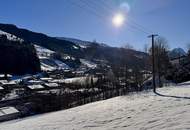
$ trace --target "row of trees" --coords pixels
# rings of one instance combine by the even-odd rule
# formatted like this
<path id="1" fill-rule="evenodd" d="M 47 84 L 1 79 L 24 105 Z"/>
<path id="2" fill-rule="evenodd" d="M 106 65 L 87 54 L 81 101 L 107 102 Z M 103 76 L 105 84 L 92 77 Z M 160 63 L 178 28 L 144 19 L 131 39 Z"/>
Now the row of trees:
<path id="1" fill-rule="evenodd" d="M 181 54 L 179 54 L 178 61 L 179 59 L 179 64 L 177 65 L 172 65 L 170 62 L 169 56 L 168 51 L 169 53 L 169 48 L 168 43 L 166 39 L 162 37 L 158 37 L 155 41 L 155 49 L 154 47 L 155 53 L 155 69 L 157 77 L 158 77 L 159 85 L 162 86 L 161 78 L 162 76 L 166 79 L 168 80 L 172 80 L 172 81 L 177 83 L 186 81 L 190 80 L 190 73 L 189 75 L 190 67 L 190 44 L 186 45 L 188 46 L 188 52 L 186 57 L 181 57 Z M 148 51 L 150 54 L 151 55 L 152 48 L 148 49 L 147 49 L 147 45 L 145 45 L 145 50 L 149 50 Z M 151 57 L 152 59 L 152 56 Z"/>
<path id="2" fill-rule="evenodd" d="M 154 47 L 155 57 L 154 55 L 155 61 L 155 67 L 156 79 L 158 79 L 158 83 L 160 87 L 162 86 L 161 77 L 167 75 L 168 71 L 168 68 L 172 67 L 169 61 L 169 55 L 168 57 L 169 48 L 168 41 L 163 37 L 159 37 L 155 39 L 155 43 Z M 140 66 L 136 65 L 135 64 L 133 69 L 134 69 L 133 73 L 135 78 L 135 83 L 139 85 L 142 85 L 142 82 L 145 80 L 140 72 L 141 71 L 144 69 Z M 152 59 L 152 47 L 148 47 L 150 46 L 147 44 L 145 44 L 144 47 L 144 52 L 149 54 L 149 59 L 145 62 L 150 65 L 147 66 L 150 67 L 145 69 L 151 71 Z M 135 49 L 129 44 L 128 44 L 123 48 L 130 49 Z M 128 74 L 126 73 L 126 75 L 130 75 Z M 127 81 L 127 76 L 126 79 Z"/>

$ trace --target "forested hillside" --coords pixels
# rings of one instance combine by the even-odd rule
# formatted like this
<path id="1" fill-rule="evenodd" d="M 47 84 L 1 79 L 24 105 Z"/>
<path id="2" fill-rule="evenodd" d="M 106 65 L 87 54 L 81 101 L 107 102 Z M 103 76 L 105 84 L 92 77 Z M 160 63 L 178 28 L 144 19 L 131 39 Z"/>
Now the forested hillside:
<path id="1" fill-rule="evenodd" d="M 30 73 L 32 74 L 40 71 L 40 65 L 38 57 L 37 59 L 36 51 L 33 45 L 27 42 L 23 41 L 14 41 L 8 40 L 6 35 L 0 35 L 0 73 L 9 74 L 26 74 Z"/>

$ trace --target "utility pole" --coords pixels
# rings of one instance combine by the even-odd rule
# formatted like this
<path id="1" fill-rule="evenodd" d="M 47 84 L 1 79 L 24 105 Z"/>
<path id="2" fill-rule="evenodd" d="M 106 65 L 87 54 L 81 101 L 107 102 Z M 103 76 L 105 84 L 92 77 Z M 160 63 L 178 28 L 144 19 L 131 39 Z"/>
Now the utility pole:
<path id="1" fill-rule="evenodd" d="M 153 87 L 153 92 L 156 92 L 156 88 L 155 75 L 155 58 L 154 45 L 154 38 L 159 35 L 156 34 L 153 34 L 147 37 L 152 39 L 152 73 L 153 77 L 152 81 Z"/>

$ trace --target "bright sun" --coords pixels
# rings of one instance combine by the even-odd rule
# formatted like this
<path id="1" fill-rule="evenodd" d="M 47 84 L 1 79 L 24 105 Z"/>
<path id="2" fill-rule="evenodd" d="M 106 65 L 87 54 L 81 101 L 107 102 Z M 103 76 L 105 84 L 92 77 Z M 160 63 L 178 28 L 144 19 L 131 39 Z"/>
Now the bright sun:
<path id="1" fill-rule="evenodd" d="M 125 20 L 125 18 L 123 14 L 122 13 L 118 13 L 115 15 L 114 16 L 112 19 L 112 23 L 117 27 L 119 27 L 123 25 Z"/>

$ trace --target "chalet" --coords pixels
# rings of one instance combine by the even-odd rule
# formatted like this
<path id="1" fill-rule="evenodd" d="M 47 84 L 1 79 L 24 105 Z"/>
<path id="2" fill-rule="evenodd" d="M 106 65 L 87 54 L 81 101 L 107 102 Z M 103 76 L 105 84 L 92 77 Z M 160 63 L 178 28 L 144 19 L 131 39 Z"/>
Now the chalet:
<path id="1" fill-rule="evenodd" d="M 44 89 L 43 88 L 45 87 L 41 85 L 28 85 L 27 87 L 32 90 Z"/>
<path id="2" fill-rule="evenodd" d="M 0 109 L 0 122 L 10 120 L 15 119 L 19 117 L 21 113 L 18 111 L 20 110 L 18 110 L 14 107 L 3 107 L 1 108 Z"/>
<path id="3" fill-rule="evenodd" d="M 4 80 L 11 79 L 13 76 L 9 74 L 5 75 L 6 74 L 0 74 L 0 80 Z"/>
<path id="4" fill-rule="evenodd" d="M 39 79 L 45 82 L 48 82 L 52 80 L 53 80 L 53 78 L 43 77 L 44 78 L 41 78 Z"/>
<path id="5" fill-rule="evenodd" d="M 44 84 L 44 81 L 38 80 L 30 80 L 25 83 L 28 85 L 33 85 Z"/>
<path id="6" fill-rule="evenodd" d="M 60 86 L 56 83 L 45 83 L 45 87 L 46 86 L 50 88 L 54 87 L 58 87 Z"/>
<path id="7" fill-rule="evenodd" d="M 0 80 L 0 84 L 7 84 L 9 82 L 6 80 Z"/>
<path id="8" fill-rule="evenodd" d="M 13 86 L 17 84 L 15 81 L 10 81 L 4 80 L 0 80 L 0 84 L 2 84 L 4 86 Z"/>
<path id="9" fill-rule="evenodd" d="M 0 91 L 4 90 L 4 88 L 0 86 Z"/>

